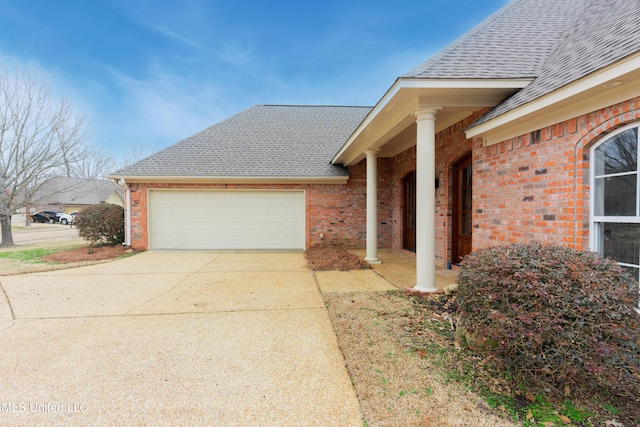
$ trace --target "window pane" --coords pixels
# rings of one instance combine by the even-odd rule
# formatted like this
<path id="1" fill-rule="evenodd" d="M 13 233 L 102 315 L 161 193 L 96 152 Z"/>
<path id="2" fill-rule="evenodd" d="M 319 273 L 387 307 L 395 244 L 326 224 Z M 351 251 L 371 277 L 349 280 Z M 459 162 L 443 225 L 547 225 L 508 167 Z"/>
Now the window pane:
<path id="1" fill-rule="evenodd" d="M 601 251 L 604 257 L 609 257 L 619 262 L 636 265 L 640 265 L 640 224 L 608 223 L 601 223 L 599 229 L 600 233 Z"/>
<path id="2" fill-rule="evenodd" d="M 637 196 L 637 177 L 635 173 L 631 175 L 602 178 L 596 178 L 596 190 L 595 207 L 596 215 L 601 216 L 636 216 Z"/>
<path id="3" fill-rule="evenodd" d="M 617 135 L 610 140 L 598 147 L 595 152 L 596 157 L 595 162 L 596 175 L 601 175 L 635 171 L 637 170 L 637 156 L 638 134 L 638 128 L 634 128 Z"/>
<path id="4" fill-rule="evenodd" d="M 627 273 L 631 275 L 636 281 L 634 285 L 630 290 L 634 295 L 635 293 L 635 300 L 633 303 L 633 305 L 640 307 L 640 295 L 638 285 L 639 275 L 640 269 L 638 268 L 630 267 L 626 266 L 622 266 L 623 269 L 627 271 Z"/>
<path id="5" fill-rule="evenodd" d="M 640 280 L 639 276 L 640 272 L 640 268 L 624 266 L 621 266 L 625 271 L 633 277 L 636 281 Z"/>
<path id="6" fill-rule="evenodd" d="M 609 216 L 624 215 L 635 216 L 637 208 L 636 197 L 637 199 L 637 175 L 633 175 L 621 176 L 604 178 L 604 215 Z"/>

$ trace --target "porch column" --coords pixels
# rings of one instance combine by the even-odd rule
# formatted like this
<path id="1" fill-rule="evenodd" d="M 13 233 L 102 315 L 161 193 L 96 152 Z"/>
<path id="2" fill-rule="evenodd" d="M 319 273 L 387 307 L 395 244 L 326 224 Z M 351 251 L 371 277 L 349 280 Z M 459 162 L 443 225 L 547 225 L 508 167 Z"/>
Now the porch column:
<path id="1" fill-rule="evenodd" d="M 365 260 L 370 264 L 380 264 L 381 262 L 378 258 L 377 254 L 378 242 L 377 235 L 378 231 L 377 216 L 377 158 L 378 150 L 368 150 L 366 153 L 366 255 Z"/>
<path id="2" fill-rule="evenodd" d="M 417 119 L 416 178 L 416 283 L 414 289 L 423 292 L 437 292 L 438 290 L 435 284 L 435 119 L 438 108 L 430 107 L 421 107 L 414 113 Z"/>
<path id="3" fill-rule="evenodd" d="M 124 211 L 125 219 L 124 223 L 125 227 L 125 241 L 122 243 L 129 248 L 131 245 L 131 191 L 125 179 L 122 179 L 117 182 L 117 184 L 124 188 Z"/>

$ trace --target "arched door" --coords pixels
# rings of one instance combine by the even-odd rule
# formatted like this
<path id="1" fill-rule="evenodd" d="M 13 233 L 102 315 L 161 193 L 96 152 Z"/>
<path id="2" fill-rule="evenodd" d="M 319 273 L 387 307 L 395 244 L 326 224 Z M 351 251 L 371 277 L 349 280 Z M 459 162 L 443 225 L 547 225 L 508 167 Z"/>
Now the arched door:
<path id="1" fill-rule="evenodd" d="M 413 171 L 406 175 L 403 181 L 403 204 L 404 210 L 403 233 L 403 248 L 407 250 L 415 252 L 416 250 L 416 173 Z"/>
<path id="2" fill-rule="evenodd" d="M 452 263 L 456 264 L 460 262 L 463 257 L 469 254 L 472 250 L 472 232 L 473 228 L 472 217 L 472 184 L 473 180 L 472 159 L 471 154 L 464 157 L 453 166 L 453 201 L 452 246 Z"/>

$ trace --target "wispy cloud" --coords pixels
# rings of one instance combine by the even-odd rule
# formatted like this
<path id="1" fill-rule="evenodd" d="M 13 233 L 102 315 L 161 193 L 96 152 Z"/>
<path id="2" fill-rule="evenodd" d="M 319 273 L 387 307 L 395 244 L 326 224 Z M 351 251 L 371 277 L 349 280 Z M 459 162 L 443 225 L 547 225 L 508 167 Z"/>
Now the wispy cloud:
<path id="1" fill-rule="evenodd" d="M 201 52 L 206 53 L 213 53 L 206 45 L 188 37 L 171 30 L 165 27 L 154 25 L 154 26 L 147 27 L 152 30 L 186 46 L 194 49 Z"/>
<path id="2" fill-rule="evenodd" d="M 237 66 L 248 64 L 254 56 L 254 50 L 249 42 L 236 39 L 226 40 L 223 42 L 210 42 L 204 43 L 166 27 L 156 26 L 152 26 L 148 28 L 154 31 L 192 50 L 199 55 L 203 55 L 210 61 L 215 60 L 226 65 Z"/>
<path id="3" fill-rule="evenodd" d="M 55 21 L 52 15 L 61 8 L 51 8 L 47 15 L 38 16 L 33 6 L 13 6 L 25 19 L 19 20 L 20 31 L 13 27 L 17 23 L 0 15 L 0 21 L 12 36 L 0 39 L 0 48 L 17 56 L 24 55 L 23 63 L 37 57 L 36 64 L 50 77 L 55 90 L 68 98 L 90 117 L 94 141 L 116 155 L 134 141 L 151 153 L 257 103 L 373 105 L 393 83 L 396 77 L 410 70 L 485 15 L 487 9 L 496 8 L 507 0 L 488 0 L 484 2 L 459 1 L 483 16 L 477 17 L 465 12 L 464 18 L 474 21 L 461 23 L 462 17 L 456 16 L 448 27 L 431 27 L 423 22 L 428 10 L 436 8 L 442 16 L 452 16 L 453 4 L 374 2 L 332 0 L 316 3 L 255 2 L 250 4 L 204 0 L 106 0 L 98 6 L 89 3 L 67 8 Z M 107 11 L 108 19 L 96 21 L 91 31 L 78 23 L 98 12 Z M 56 42 L 44 48 L 24 34 L 45 34 Z M 67 22 L 65 26 L 52 26 L 49 22 Z M 70 9 L 79 16 L 70 18 Z M 114 35 L 105 39 L 102 34 Z"/>
<path id="4" fill-rule="evenodd" d="M 179 73 L 174 73 L 159 64 L 150 64 L 144 78 L 136 78 L 120 70 L 104 65 L 104 71 L 110 75 L 114 91 L 120 93 L 117 97 L 120 101 L 118 105 L 105 105 L 100 121 L 103 127 L 100 133 L 105 136 L 109 134 L 113 139 L 111 149 L 119 150 L 134 142 L 146 149 L 154 151 L 185 137 L 223 118 L 224 107 L 216 108 L 220 100 L 224 98 L 223 87 L 209 81 L 195 81 L 183 78 Z"/>

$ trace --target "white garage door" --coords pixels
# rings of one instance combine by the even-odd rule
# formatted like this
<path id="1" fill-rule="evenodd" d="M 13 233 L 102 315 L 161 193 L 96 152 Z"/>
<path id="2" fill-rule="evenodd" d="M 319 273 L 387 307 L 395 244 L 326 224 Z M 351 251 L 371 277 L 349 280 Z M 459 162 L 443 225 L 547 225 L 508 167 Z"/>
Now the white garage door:
<path id="1" fill-rule="evenodd" d="M 148 203 L 149 223 L 149 243 L 151 249 L 305 249 L 305 214 L 304 191 L 266 191 L 150 190 Z"/>

